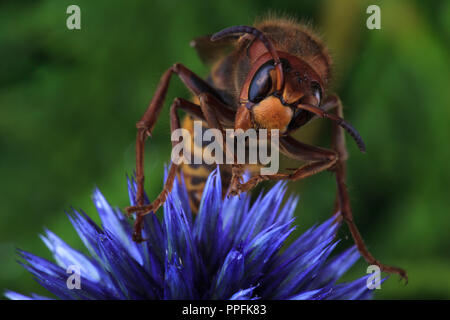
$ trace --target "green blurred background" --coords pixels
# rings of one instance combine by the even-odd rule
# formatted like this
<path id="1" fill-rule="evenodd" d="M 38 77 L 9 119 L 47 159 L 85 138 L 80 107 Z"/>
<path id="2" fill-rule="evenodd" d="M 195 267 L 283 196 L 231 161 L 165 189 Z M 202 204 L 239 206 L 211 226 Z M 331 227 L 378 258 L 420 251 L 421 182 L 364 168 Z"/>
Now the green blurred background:
<path id="1" fill-rule="evenodd" d="M 98 221 L 90 196 L 94 186 L 99 186 L 111 203 L 122 208 L 127 205 L 125 173 L 132 173 L 134 165 L 135 122 L 140 118 L 152 96 L 161 74 L 174 62 L 181 62 L 204 77 L 208 71 L 189 44 L 190 39 L 233 25 L 250 23 L 270 10 L 285 13 L 310 21 L 322 33 L 335 61 L 334 89 L 343 99 L 347 119 L 354 124 L 366 141 L 368 152 L 364 155 L 359 153 L 353 142 L 349 140 L 348 182 L 356 221 L 372 253 L 383 262 L 401 266 L 409 272 L 410 282 L 406 287 L 393 275 L 377 293 L 377 298 L 450 299 L 450 255 L 449 216 L 450 60 L 450 1 L 279 1 L 183 1 L 179 0 L 127 1 L 43 1 L 2 1 L 0 5 L 0 186 L 0 290 L 7 288 L 25 293 L 45 293 L 16 261 L 15 247 L 51 258 L 38 236 L 47 226 L 73 246 L 83 251 L 81 243 L 63 211 L 72 206 L 82 208 Z M 331 173 L 323 173 L 302 182 L 289 183 L 290 191 L 300 195 L 301 200 L 297 209 L 299 232 L 329 216 L 333 207 L 335 187 Z M 176 96 L 190 97 L 178 80 L 173 80 L 161 119 L 157 125 L 146 156 L 147 190 L 153 196 L 161 189 L 163 166 L 170 158 L 168 104 Z M 329 147 L 329 122 L 317 121 L 300 132 L 306 140 Z M 71 31 L 66 28 L 66 7 L 75 3 L 81 7 L 81 30 Z M 381 30 L 368 30 L 366 9 L 371 3 L 381 6 Z M 345 278 L 352 279 L 365 273 L 366 264 L 360 261 Z M 340 232 L 344 248 L 352 243 L 345 226 Z"/>

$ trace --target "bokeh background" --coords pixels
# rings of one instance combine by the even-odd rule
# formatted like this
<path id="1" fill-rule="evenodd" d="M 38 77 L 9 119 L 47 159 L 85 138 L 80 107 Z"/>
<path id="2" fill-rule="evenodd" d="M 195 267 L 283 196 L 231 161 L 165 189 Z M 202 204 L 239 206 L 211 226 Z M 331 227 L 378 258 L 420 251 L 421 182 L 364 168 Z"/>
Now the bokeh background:
<path id="1" fill-rule="evenodd" d="M 368 152 L 364 155 L 359 153 L 353 142 L 349 140 L 348 182 L 356 221 L 371 251 L 381 261 L 403 267 L 409 272 L 410 282 L 406 287 L 393 275 L 376 294 L 378 299 L 450 299 L 449 171 L 450 107 L 450 1 L 326 1 L 255 1 L 186 1 L 178 0 L 126 1 L 48 0 L 32 1 L 17 0 L 0 2 L 0 292 L 7 288 L 25 293 L 45 293 L 16 261 L 15 247 L 51 258 L 38 236 L 46 226 L 82 252 L 81 243 L 64 213 L 70 206 L 83 209 L 98 221 L 90 196 L 94 187 L 99 186 L 111 203 L 123 208 L 127 205 L 125 174 L 134 172 L 135 122 L 140 118 L 152 96 L 161 74 L 174 62 L 181 62 L 204 77 L 209 72 L 189 45 L 191 39 L 232 25 L 253 23 L 254 19 L 272 10 L 310 21 L 323 36 L 333 55 L 335 66 L 333 89 L 343 98 L 346 116 L 366 140 Z M 304 181 L 289 184 L 290 191 L 302 197 L 297 212 L 300 232 L 329 216 L 332 212 L 335 188 L 333 175 L 323 173 Z M 190 97 L 178 80 L 173 80 L 166 105 L 148 149 L 146 167 L 148 192 L 153 196 L 161 189 L 163 166 L 170 158 L 168 103 L 176 96 Z M 329 147 L 329 122 L 322 120 L 307 126 L 298 134 L 307 141 Z M 66 7 L 71 4 L 80 5 L 82 30 L 71 31 L 66 28 Z M 368 30 L 366 9 L 372 3 L 381 7 L 381 30 Z M 365 273 L 366 264 L 361 260 L 346 277 L 352 279 Z M 345 226 L 340 232 L 343 248 L 352 244 Z"/>

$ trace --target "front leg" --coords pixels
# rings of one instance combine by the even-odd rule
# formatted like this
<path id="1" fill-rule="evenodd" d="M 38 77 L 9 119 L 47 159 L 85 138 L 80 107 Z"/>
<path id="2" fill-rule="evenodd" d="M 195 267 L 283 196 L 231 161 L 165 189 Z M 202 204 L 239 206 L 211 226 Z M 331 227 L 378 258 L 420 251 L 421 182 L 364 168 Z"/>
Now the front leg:
<path id="1" fill-rule="evenodd" d="M 338 157 L 337 153 L 331 150 L 313 146 L 299 142 L 290 136 L 280 138 L 280 152 L 293 159 L 307 161 L 307 163 L 300 167 L 290 174 L 282 173 L 271 175 L 256 175 L 251 178 L 245 183 L 236 185 L 237 192 L 247 192 L 254 188 L 258 184 L 263 181 L 270 180 L 290 180 L 294 181 L 306 178 L 331 168 L 336 164 Z"/>
<path id="2" fill-rule="evenodd" d="M 236 154 L 232 166 L 232 175 L 229 188 L 228 189 L 228 197 L 233 196 L 239 195 L 242 191 L 242 185 L 244 170 L 244 165 L 237 163 Z M 245 105 L 241 105 L 238 109 L 236 114 L 235 123 L 235 132 L 238 130 L 242 130 L 244 132 L 254 127 L 253 123 L 252 123 L 250 111 L 248 109 Z M 234 155 L 234 149 L 233 152 Z"/>
<path id="3" fill-rule="evenodd" d="M 191 92 L 196 95 L 208 94 L 220 100 L 218 93 L 206 82 L 181 64 L 175 64 L 164 73 L 161 79 L 155 94 L 142 118 L 136 125 L 138 129 L 136 143 L 136 180 L 137 184 L 136 203 L 138 205 L 125 208 L 128 214 L 135 212 L 137 213 L 134 230 L 133 238 L 137 241 L 142 241 L 141 234 L 143 216 L 152 211 L 155 212 L 165 201 L 168 193 L 171 189 L 176 172 L 177 166 L 172 164 L 170 168 L 169 173 L 164 189 L 151 205 L 144 205 L 144 153 L 145 141 L 151 134 L 162 109 L 172 74 L 177 74 L 182 81 Z M 171 120 L 172 130 L 174 130 L 174 125 L 179 127 L 179 120 L 176 114 L 176 109 L 180 108 L 201 119 L 205 120 L 201 107 L 183 99 L 175 100 L 171 110 Z"/>
<path id="4" fill-rule="evenodd" d="M 241 164 L 232 164 L 232 176 L 230 182 L 229 188 L 227 194 L 228 197 L 233 196 L 239 196 L 241 192 L 246 192 L 242 189 L 242 185 L 244 170 L 244 166 Z"/>
<path id="5" fill-rule="evenodd" d="M 137 213 L 134 228 L 133 238 L 137 241 L 143 241 L 141 234 L 143 219 L 145 215 L 151 212 L 155 212 L 165 201 L 172 188 L 178 166 L 172 163 L 170 167 L 168 176 L 163 190 L 153 202 L 149 205 L 144 205 L 144 148 L 146 139 L 150 136 L 152 132 L 163 106 L 172 73 L 175 73 L 192 93 L 200 98 L 200 106 L 181 98 L 175 99 L 171 109 L 171 128 L 172 132 L 180 126 L 177 110 L 181 109 L 194 116 L 208 122 L 215 110 L 218 119 L 230 122 L 234 117 L 234 111 L 223 103 L 219 95 L 214 88 L 205 81 L 181 64 L 177 63 L 165 72 L 151 101 L 141 120 L 137 124 L 138 131 L 136 141 L 136 180 L 137 184 L 136 201 L 137 206 L 132 206 L 125 208 L 128 214 L 135 212 Z M 217 103 L 209 110 L 206 102 L 215 101 Z"/>
<path id="6" fill-rule="evenodd" d="M 126 208 L 127 213 L 130 214 L 134 212 L 136 213 L 136 219 L 134 225 L 133 240 L 137 242 L 141 242 L 145 240 L 142 237 L 141 233 L 143 225 L 143 217 L 151 212 L 156 212 L 165 201 L 169 193 L 172 189 L 178 166 L 176 163 L 171 162 L 170 168 L 163 189 L 156 199 L 151 204 L 147 205 L 137 202 L 137 206 L 130 206 Z M 192 115 L 196 115 L 201 119 L 203 119 L 199 106 L 181 98 L 176 98 L 173 103 L 170 110 L 171 128 L 171 133 L 180 128 L 180 121 L 176 110 L 181 109 Z M 172 141 L 172 147 L 174 147 L 181 142 L 176 142 Z"/>
<path id="7" fill-rule="evenodd" d="M 172 74 L 175 73 L 192 93 L 198 96 L 203 93 L 209 93 L 215 96 L 218 96 L 217 92 L 206 82 L 191 71 L 181 64 L 177 63 L 167 70 L 162 77 L 155 93 L 148 107 L 143 116 L 136 126 L 138 130 L 136 142 L 136 172 L 137 190 L 136 197 L 137 207 L 141 207 L 144 209 L 144 155 L 145 141 L 151 134 L 162 109 Z M 201 108 L 189 107 L 191 113 L 198 117 L 202 117 Z M 139 211 L 136 207 L 135 210 L 127 210 L 129 213 Z"/>

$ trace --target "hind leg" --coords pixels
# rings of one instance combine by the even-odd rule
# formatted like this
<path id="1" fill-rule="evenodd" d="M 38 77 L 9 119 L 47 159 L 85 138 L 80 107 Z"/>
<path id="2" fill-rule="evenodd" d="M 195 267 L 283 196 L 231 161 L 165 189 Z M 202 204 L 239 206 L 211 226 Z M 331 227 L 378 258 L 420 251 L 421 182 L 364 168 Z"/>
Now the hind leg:
<path id="1" fill-rule="evenodd" d="M 345 137 L 342 128 L 335 124 L 333 124 L 333 148 L 337 153 L 339 155 L 338 160 L 333 170 L 335 172 L 337 187 L 337 193 L 336 206 L 341 214 L 339 217 L 345 221 L 350 231 L 359 252 L 369 264 L 379 266 L 382 272 L 393 273 L 399 274 L 407 283 L 408 279 L 406 271 L 400 268 L 383 264 L 374 258 L 367 248 L 354 220 L 350 204 L 350 200 L 346 184 L 346 167 L 347 151 L 345 143 Z M 343 107 L 338 97 L 334 96 L 330 99 L 334 99 L 336 104 L 336 112 L 339 117 L 343 118 Z"/>

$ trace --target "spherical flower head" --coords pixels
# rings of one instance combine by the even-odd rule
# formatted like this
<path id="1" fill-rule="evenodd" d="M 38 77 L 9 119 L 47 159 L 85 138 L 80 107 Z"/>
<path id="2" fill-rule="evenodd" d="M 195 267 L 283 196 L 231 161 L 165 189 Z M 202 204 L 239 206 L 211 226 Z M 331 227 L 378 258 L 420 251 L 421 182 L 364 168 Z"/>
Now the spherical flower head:
<path id="1" fill-rule="evenodd" d="M 90 255 L 83 254 L 71 247 L 48 229 L 41 238 L 52 253 L 56 263 L 24 251 L 19 251 L 22 260 L 21 264 L 32 274 L 38 283 L 60 299 L 279 299 L 366 299 L 372 297 L 367 285 L 368 275 L 349 283 L 337 284 L 338 279 L 360 258 L 355 246 L 330 259 L 330 255 L 337 245 L 336 232 L 339 226 L 334 216 L 325 222 L 308 230 L 286 247 L 282 246 L 294 229 L 293 215 L 297 202 L 296 198 L 290 197 L 282 204 L 286 189 L 285 184 L 280 181 L 265 194 L 261 194 L 251 203 L 249 195 L 243 194 L 239 197 L 223 198 L 220 174 L 217 168 L 208 178 L 203 194 L 198 215 L 194 217 L 189 206 L 188 195 L 183 182 L 177 180 L 164 206 L 164 214 L 150 214 L 146 216 L 143 237 L 149 239 L 143 243 L 132 242 L 132 227 L 119 209 L 111 207 L 97 188 L 94 192 L 93 199 L 103 225 L 98 227 L 84 212 L 74 210 L 68 216 L 87 249 Z M 47 299 L 34 294 L 29 297 L 8 290 L 5 294 L 9 299 Z M 136 184 L 133 179 L 128 179 L 128 188 L 131 205 L 135 205 Z M 71 287 L 68 270 L 77 270 L 79 277 L 78 286 Z"/>

